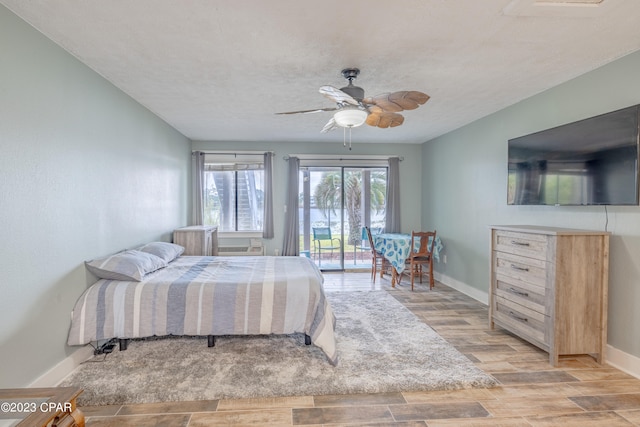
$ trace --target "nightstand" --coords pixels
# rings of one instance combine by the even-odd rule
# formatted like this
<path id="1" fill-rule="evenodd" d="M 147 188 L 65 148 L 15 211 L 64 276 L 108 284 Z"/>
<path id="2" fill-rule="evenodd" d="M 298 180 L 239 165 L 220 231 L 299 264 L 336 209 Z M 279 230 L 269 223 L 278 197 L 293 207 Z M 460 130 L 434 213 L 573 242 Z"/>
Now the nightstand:
<path id="1" fill-rule="evenodd" d="M 2 408 L 0 415 L 0 426 L 4 422 L 8 422 L 10 426 L 25 427 L 85 427 L 84 414 L 77 408 L 76 400 L 82 389 L 74 387 L 60 387 L 58 388 L 36 388 L 6 389 L 0 390 L 0 404 Z"/>

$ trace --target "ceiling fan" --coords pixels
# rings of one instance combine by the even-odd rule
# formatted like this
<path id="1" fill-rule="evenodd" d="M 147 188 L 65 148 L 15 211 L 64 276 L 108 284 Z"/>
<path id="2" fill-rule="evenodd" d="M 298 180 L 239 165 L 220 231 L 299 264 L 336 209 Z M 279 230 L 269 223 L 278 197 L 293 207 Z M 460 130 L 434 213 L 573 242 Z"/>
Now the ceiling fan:
<path id="1" fill-rule="evenodd" d="M 327 132 L 338 127 L 349 128 L 357 127 L 365 123 L 369 125 L 382 128 L 395 127 L 403 124 L 404 118 L 399 112 L 405 110 L 414 110 L 431 98 L 420 91 L 401 91 L 379 95 L 372 97 L 364 97 L 364 89 L 352 84 L 361 71 L 357 68 L 347 68 L 342 70 L 342 74 L 349 82 L 347 86 L 339 89 L 328 85 L 320 87 L 319 92 L 326 97 L 336 103 L 336 107 L 276 113 L 277 114 L 303 114 L 330 111 L 335 111 L 334 115 L 320 132 Z"/>

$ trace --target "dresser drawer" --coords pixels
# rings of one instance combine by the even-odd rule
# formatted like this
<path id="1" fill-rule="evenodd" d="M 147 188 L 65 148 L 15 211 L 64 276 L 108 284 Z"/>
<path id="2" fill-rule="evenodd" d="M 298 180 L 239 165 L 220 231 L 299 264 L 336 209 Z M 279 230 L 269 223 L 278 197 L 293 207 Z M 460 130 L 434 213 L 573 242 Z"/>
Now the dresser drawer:
<path id="1" fill-rule="evenodd" d="M 546 303 L 546 297 L 548 290 L 544 287 L 521 281 L 508 276 L 497 274 L 495 280 L 493 291 L 495 295 L 514 302 L 520 305 L 542 314 L 547 314 Z"/>
<path id="2" fill-rule="evenodd" d="M 494 295 L 494 303 L 493 321 L 516 334 L 536 343 L 537 345 L 542 346 L 546 351 L 548 348 L 548 339 L 544 332 L 549 329 L 545 326 L 549 321 L 549 317 L 543 314 L 520 305 L 510 300 Z"/>
<path id="3" fill-rule="evenodd" d="M 548 241 L 549 237 L 543 234 L 534 234 L 500 230 L 495 230 L 494 235 L 494 249 L 502 252 L 506 252 L 536 259 L 543 260 L 547 260 L 549 243 Z"/>
<path id="4" fill-rule="evenodd" d="M 494 270 L 495 274 L 509 277 L 515 280 L 532 284 L 543 287 L 548 287 L 547 273 L 548 267 L 546 261 L 535 259 L 513 254 L 494 251 Z"/>

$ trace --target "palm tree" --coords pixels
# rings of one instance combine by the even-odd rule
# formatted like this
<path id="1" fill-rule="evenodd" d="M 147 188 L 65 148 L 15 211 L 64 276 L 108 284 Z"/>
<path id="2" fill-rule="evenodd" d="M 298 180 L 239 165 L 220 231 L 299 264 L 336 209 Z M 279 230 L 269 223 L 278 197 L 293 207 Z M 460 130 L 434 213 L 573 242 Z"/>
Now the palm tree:
<path id="1" fill-rule="evenodd" d="M 337 216 L 337 211 L 341 206 L 341 199 L 344 187 L 346 215 L 349 226 L 347 244 L 356 245 L 361 240 L 362 220 L 361 210 L 362 198 L 362 171 L 344 171 L 344 185 L 341 185 L 340 171 L 324 172 L 314 191 L 314 196 L 317 207 L 321 210 L 327 219 L 332 213 Z M 370 174 L 370 198 L 371 209 L 379 212 L 384 209 L 386 190 L 386 173 L 373 169 Z"/>

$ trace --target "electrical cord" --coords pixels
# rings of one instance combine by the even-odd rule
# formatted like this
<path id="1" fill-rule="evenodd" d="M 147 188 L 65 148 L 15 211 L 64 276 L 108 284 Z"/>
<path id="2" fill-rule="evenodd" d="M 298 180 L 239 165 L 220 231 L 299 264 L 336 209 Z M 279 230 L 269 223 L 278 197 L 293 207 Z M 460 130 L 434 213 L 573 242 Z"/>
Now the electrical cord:
<path id="1" fill-rule="evenodd" d="M 105 361 L 108 355 L 108 353 L 102 353 L 103 357 L 100 359 L 94 356 L 95 357 L 82 362 L 79 364 L 92 363 L 101 363 Z"/>
<path id="2" fill-rule="evenodd" d="M 109 354 L 112 352 L 115 345 L 116 339 L 110 339 L 100 346 L 97 345 L 97 341 L 95 347 L 92 343 L 88 343 L 94 350 L 94 358 L 81 362 L 81 364 L 87 363 L 104 362 Z M 95 356 L 104 355 L 101 359 L 95 357 Z"/>

